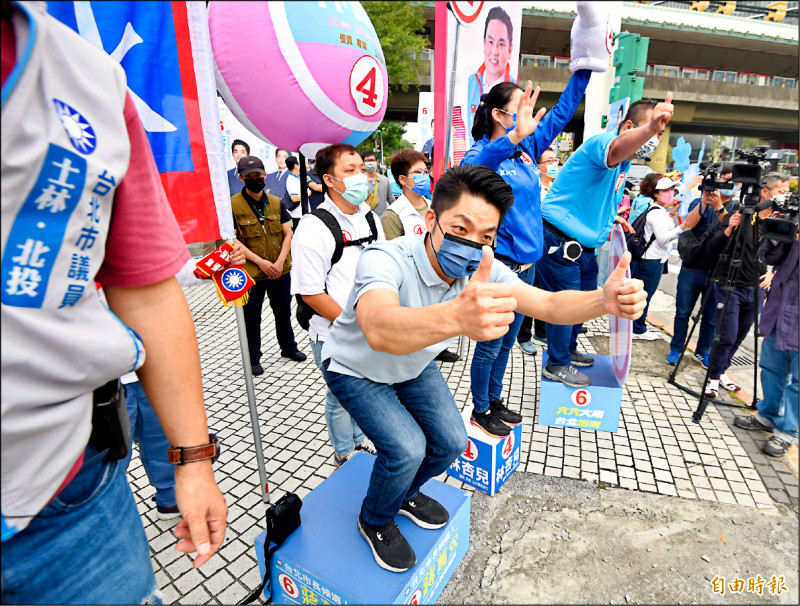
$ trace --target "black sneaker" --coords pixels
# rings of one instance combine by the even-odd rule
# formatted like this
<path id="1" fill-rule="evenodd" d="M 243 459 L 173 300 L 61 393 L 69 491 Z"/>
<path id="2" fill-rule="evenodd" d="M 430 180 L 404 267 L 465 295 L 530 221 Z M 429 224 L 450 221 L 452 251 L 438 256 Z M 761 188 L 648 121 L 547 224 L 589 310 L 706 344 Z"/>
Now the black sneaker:
<path id="1" fill-rule="evenodd" d="M 403 501 L 398 514 L 408 518 L 417 525 L 426 529 L 436 529 L 444 527 L 449 519 L 449 514 L 445 508 L 436 501 L 419 492 L 417 497 Z"/>
<path id="2" fill-rule="evenodd" d="M 178 509 L 177 505 L 170 507 L 166 507 L 157 505 L 157 515 L 159 519 L 163 520 L 167 520 L 177 518 L 181 515 Z"/>
<path id="3" fill-rule="evenodd" d="M 412 548 L 400 532 L 397 523 L 393 520 L 383 526 L 372 526 L 362 521 L 359 514 L 357 522 L 359 532 L 368 544 L 378 565 L 388 571 L 402 573 L 412 568 L 416 563 L 416 557 Z"/>
<path id="4" fill-rule="evenodd" d="M 522 420 L 522 416 L 521 415 L 510 410 L 504 404 L 504 400 L 501 398 L 490 402 L 490 407 L 498 418 L 504 423 L 509 426 L 515 426 L 521 424 Z"/>
<path id="5" fill-rule="evenodd" d="M 298 362 L 304 362 L 307 358 L 306 354 L 297 350 L 293 351 L 282 351 L 281 356 L 292 360 Z"/>
<path id="6" fill-rule="evenodd" d="M 761 430 L 771 432 L 773 428 L 762 423 L 761 423 L 753 414 L 741 417 L 736 417 L 734 420 L 734 425 L 738 427 L 750 430 Z"/>
<path id="7" fill-rule="evenodd" d="M 764 453 L 774 457 L 782 457 L 788 450 L 791 447 L 792 443 L 786 441 L 774 435 L 772 435 L 762 448 Z"/>
<path id="8" fill-rule="evenodd" d="M 437 355 L 435 359 L 441 361 L 449 363 L 453 363 L 460 360 L 460 356 L 454 352 L 452 352 L 446 349 L 441 352 Z"/>
<path id="9" fill-rule="evenodd" d="M 570 354 L 570 361 L 573 366 L 580 367 L 591 367 L 594 363 L 594 359 L 590 356 L 576 351 L 571 353 Z"/>
<path id="10" fill-rule="evenodd" d="M 259 363 L 252 365 L 252 375 L 255 376 L 259 376 L 264 374 L 264 370 L 260 363 Z"/>
<path id="11" fill-rule="evenodd" d="M 477 427 L 483 431 L 488 435 L 492 437 L 499 438 L 505 437 L 512 432 L 509 428 L 497 415 L 491 405 L 488 410 L 482 413 L 478 413 L 473 409 L 471 417 L 471 424 Z"/>
<path id="12" fill-rule="evenodd" d="M 586 334 L 588 331 L 588 327 L 587 327 L 584 325 L 583 324 L 580 330 L 579 329 L 579 334 Z"/>
<path id="13" fill-rule="evenodd" d="M 585 387 L 591 384 L 589 377 L 579 371 L 573 366 L 555 366 L 548 363 L 543 371 L 543 376 L 554 381 L 559 381 L 570 387 Z"/>

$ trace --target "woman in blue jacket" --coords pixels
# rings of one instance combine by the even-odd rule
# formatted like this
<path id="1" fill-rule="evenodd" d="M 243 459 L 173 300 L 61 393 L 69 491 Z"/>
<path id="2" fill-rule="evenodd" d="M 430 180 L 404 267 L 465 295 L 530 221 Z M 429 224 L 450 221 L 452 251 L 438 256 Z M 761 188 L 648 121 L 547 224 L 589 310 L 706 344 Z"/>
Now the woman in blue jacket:
<path id="1" fill-rule="evenodd" d="M 483 97 L 475 116 L 472 132 L 475 142 L 460 164 L 480 164 L 495 170 L 512 188 L 515 201 L 497 232 L 495 257 L 517 273 L 522 280 L 530 285 L 533 281 L 536 261 L 542 256 L 541 181 L 536 161 L 572 117 L 588 85 L 591 71 L 582 69 L 574 73 L 555 107 L 546 116 L 544 107 L 534 115 L 534 108 L 539 92 L 539 86 L 533 92 L 530 80 L 525 91 L 512 82 L 498 83 Z M 471 369 L 471 385 L 474 408 L 470 421 L 490 436 L 503 437 L 510 433 L 509 427 L 521 423 L 522 417 L 505 406 L 501 397 L 502 383 L 510 352 L 524 316 L 515 313 L 515 319 L 505 336 L 493 341 L 476 343 Z"/>

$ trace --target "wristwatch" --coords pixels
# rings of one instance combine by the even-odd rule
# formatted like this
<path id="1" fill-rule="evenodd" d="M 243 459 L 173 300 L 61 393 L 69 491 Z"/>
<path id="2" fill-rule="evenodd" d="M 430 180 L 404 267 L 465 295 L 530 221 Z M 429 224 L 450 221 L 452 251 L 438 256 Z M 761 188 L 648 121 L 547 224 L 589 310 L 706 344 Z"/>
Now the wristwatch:
<path id="1" fill-rule="evenodd" d="M 209 434 L 209 444 L 192 447 L 178 447 L 170 446 L 168 450 L 168 463 L 175 465 L 181 465 L 202 460 L 211 459 L 212 463 L 216 461 L 221 451 L 221 446 L 218 437 L 214 434 Z"/>
<path id="2" fill-rule="evenodd" d="M 719 214 L 723 214 L 721 213 L 726 212 L 726 210 L 724 206 L 721 207 L 721 208 L 717 210 L 718 215 Z"/>

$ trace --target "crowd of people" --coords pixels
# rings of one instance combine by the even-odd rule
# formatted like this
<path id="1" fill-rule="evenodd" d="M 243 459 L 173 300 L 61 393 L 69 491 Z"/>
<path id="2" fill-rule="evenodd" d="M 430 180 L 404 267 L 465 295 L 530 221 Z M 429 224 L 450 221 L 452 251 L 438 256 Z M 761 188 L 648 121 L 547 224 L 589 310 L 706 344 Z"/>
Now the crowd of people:
<path id="1" fill-rule="evenodd" d="M 773 432 L 765 451 L 779 457 L 797 436 L 797 243 L 766 241 L 764 250 L 746 249 L 736 283 L 720 284 L 727 269 L 724 252 L 741 223 L 730 188 L 704 192 L 678 227 L 664 211 L 672 205 L 673 181 L 660 176 L 644 181 L 634 209 L 622 205 L 625 175 L 632 160 L 651 156 L 674 112 L 671 92 L 662 103 L 646 99 L 632 103 L 616 131 L 590 137 L 561 165 L 551 144 L 581 103 L 591 73 L 607 67 L 606 23 L 582 3 L 573 33 L 584 43 L 573 47 L 572 77 L 555 107 L 536 111 L 538 89 L 501 81 L 479 97 L 472 130 L 474 144 L 461 163 L 432 182 L 427 156 L 408 148 L 391 155 L 390 175 L 380 173 L 375 152 L 339 143 L 322 148 L 307 164 L 307 183 L 301 181 L 299 158 L 278 148 L 271 174 L 245 141 L 236 139 L 230 148 L 236 167 L 227 173 L 235 232 L 234 259 L 255 281 L 243 310 L 253 376 L 265 374 L 261 339 L 264 298 L 269 298 L 281 357 L 303 364 L 291 316 L 294 296 L 298 323 L 307 330 L 314 361 L 326 383 L 325 418 L 336 467 L 361 450 L 376 457 L 355 527 L 382 568 L 400 573 L 416 565 L 416 555 L 394 520 L 400 514 L 426 530 L 444 527 L 450 517 L 446 509 L 419 489 L 442 472 L 466 449 L 466 430 L 453 396 L 435 361 L 452 362 L 460 357 L 446 348 L 461 334 L 478 342 L 471 362 L 472 424 L 490 436 L 505 437 L 523 418 L 500 398 L 509 352 L 516 341 L 531 355 L 534 334 L 548 347 L 544 377 L 577 388 L 591 384 L 581 369 L 595 360 L 576 348 L 582 323 L 611 313 L 634 321 L 637 336 L 649 334 L 644 319 L 671 242 L 689 229 L 704 242 L 704 260 L 681 269 L 675 336 L 668 361 L 683 349 L 689 312 L 709 281 L 717 283 L 695 356 L 710 368 L 709 396 L 733 382 L 724 374 L 762 299 L 755 285 L 774 288 L 762 313 L 764 398 L 757 414 L 736 421 L 742 427 Z M 98 602 L 143 603 L 158 599 L 147 541 L 125 473 L 135 439 L 152 485 L 159 516 L 184 518 L 174 529 L 180 552 L 197 553 L 193 566 L 202 566 L 224 541 L 227 507 L 212 473 L 220 442 L 207 426 L 196 336 L 189 309 L 175 275 L 189 258 L 119 65 L 35 6 L 30 10 L 2 5 L 3 146 L 2 175 L 5 256 L 15 265 L 3 294 L 2 567 L 4 603 Z M 631 230 L 629 211 L 648 214 L 644 234 L 652 244 L 633 266 L 627 252 L 599 287 L 597 254 L 616 222 Z M 84 111 L 88 122 L 104 129 L 91 155 L 82 152 L 51 106 L 54 93 Z M 41 227 L 60 213 L 40 203 L 47 182 L 74 192 L 84 204 L 58 230 Z M 34 61 L 17 66 L 15 33 L 36 29 Z M 762 200 L 775 199 L 789 191 L 785 177 L 770 173 L 763 181 Z M 132 424 L 126 433 L 122 415 L 126 407 Z M 762 263 L 778 267 L 774 276 Z"/>

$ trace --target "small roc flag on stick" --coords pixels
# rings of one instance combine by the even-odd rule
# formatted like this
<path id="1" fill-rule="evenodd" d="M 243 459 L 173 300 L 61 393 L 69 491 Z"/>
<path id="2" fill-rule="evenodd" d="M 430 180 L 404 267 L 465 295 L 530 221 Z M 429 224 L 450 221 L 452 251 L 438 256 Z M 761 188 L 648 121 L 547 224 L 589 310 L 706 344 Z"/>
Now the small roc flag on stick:
<path id="1" fill-rule="evenodd" d="M 216 287 L 218 296 L 225 306 L 242 306 L 246 304 L 249 298 L 248 290 L 256 283 L 242 267 L 229 265 L 234 251 L 231 242 L 226 242 L 195 264 L 194 275 L 201 279 L 211 278 Z"/>

